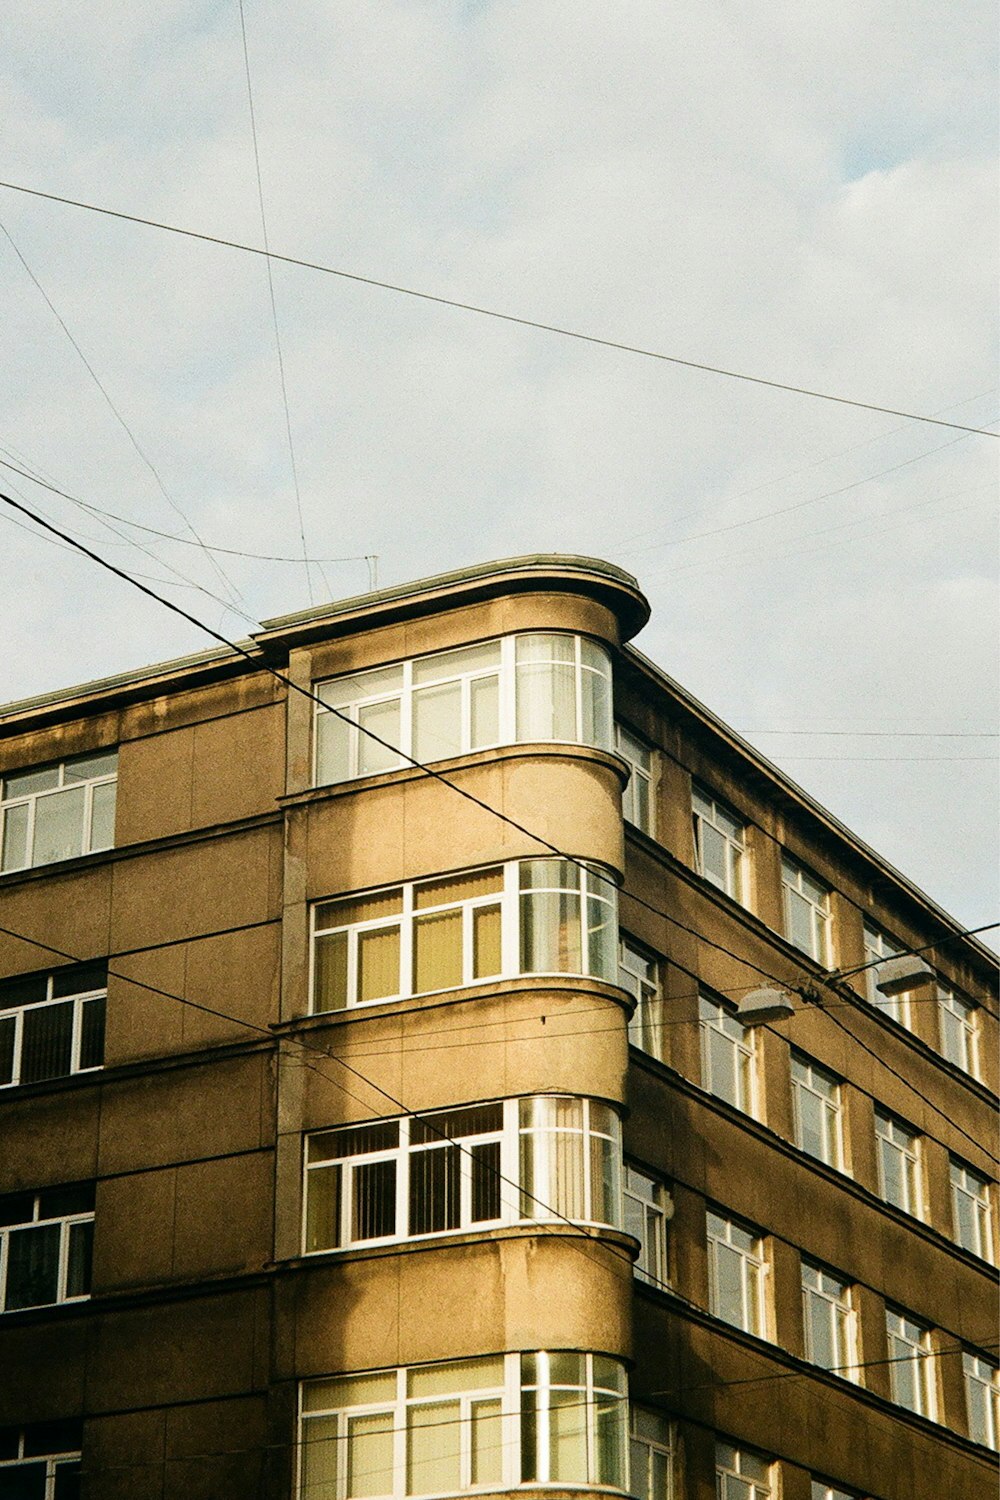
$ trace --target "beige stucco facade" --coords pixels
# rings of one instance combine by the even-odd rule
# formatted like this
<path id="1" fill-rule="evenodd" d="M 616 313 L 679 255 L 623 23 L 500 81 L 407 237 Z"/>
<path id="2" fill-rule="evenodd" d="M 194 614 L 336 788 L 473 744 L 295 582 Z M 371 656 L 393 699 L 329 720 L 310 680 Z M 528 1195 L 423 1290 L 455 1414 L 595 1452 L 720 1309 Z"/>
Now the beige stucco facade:
<path id="1" fill-rule="evenodd" d="M 995 1488 L 995 1455 L 984 1440 L 965 1355 L 995 1363 L 997 995 L 989 952 L 628 644 L 648 612 L 634 579 L 594 560 L 544 557 L 480 568 L 268 623 L 241 656 L 216 652 L 0 711 L 0 807 L 12 808 L 19 773 L 117 749 L 114 846 L 0 871 L 0 1026 L 10 1016 L 14 1081 L 0 1085 L 0 1201 L 10 1237 L 44 1220 L 53 1189 L 93 1183 L 93 1271 L 86 1294 L 38 1300 L 36 1280 L 0 1257 L 16 1305 L 0 1313 L 0 1429 L 20 1434 L 5 1461 L 25 1463 L 39 1423 L 75 1422 L 86 1500 L 339 1500 L 378 1492 L 333 1470 L 314 1496 L 306 1491 L 300 1406 L 310 1381 L 507 1355 L 508 1404 L 517 1401 L 514 1355 L 572 1350 L 626 1371 L 631 1405 L 655 1416 L 674 1489 L 649 1489 L 634 1448 L 632 1481 L 608 1482 L 600 1430 L 582 1417 L 582 1479 L 522 1472 L 503 1486 L 557 1496 L 630 1489 L 643 1500 L 711 1500 L 722 1444 L 765 1461 L 773 1500 L 810 1500 L 814 1484 L 877 1500 L 977 1500 Z M 631 766 L 608 736 L 503 737 L 529 680 L 514 645 L 504 646 L 495 741 L 439 759 L 316 784 L 314 685 L 483 643 L 526 638 L 576 642 L 576 723 L 587 726 L 585 653 L 611 662 L 615 721 L 646 746 L 649 803 L 638 822 L 622 816 Z M 393 1156 L 394 1189 L 333 1153 L 355 1209 L 331 1209 L 349 1243 L 311 1248 L 304 1235 L 310 1141 L 362 1142 L 365 1125 L 430 1117 L 428 1144 L 454 1147 L 457 1113 L 488 1105 L 504 1112 L 486 1178 L 460 1143 L 436 1199 L 412 1156 Z M 107 965 L 103 1064 L 17 1082 L 29 1043 L 15 980 L 72 975 L 75 964 Z M 423 989 L 415 979 L 423 883 L 484 872 L 494 884 L 444 911 L 467 964 L 460 980 Z M 935 976 L 909 996 L 903 1023 L 870 1001 L 865 964 L 865 923 L 930 954 Z M 802 1264 L 823 1267 L 843 1283 L 852 1370 L 822 1368 L 806 1327 Z M 708 1227 L 714 1215 L 753 1234 L 758 1306 L 739 1323 L 721 1288 Z M 790 857 L 825 890 L 826 963 L 810 957 L 788 934 L 781 873 Z M 692 823 L 692 794 L 713 797 L 740 831 L 736 894 L 711 879 Z M 926 1333 L 924 1412 L 907 1409 L 888 1349 L 887 1309 Z M 913 1134 L 920 1202 L 892 1203 L 878 1133 L 889 1116 Z M 831 1160 L 805 1144 L 793 1070 L 805 1059 L 829 1092 Z M 595 931 L 617 902 L 616 928 L 649 965 L 657 990 L 640 1031 L 634 987 Z M 768 1027 L 732 1030 L 739 997 L 765 979 L 792 992 L 796 1013 Z M 317 1010 L 318 911 L 345 912 L 336 1004 Z M 642 1245 L 622 1220 L 617 1175 L 626 1163 L 654 1196 L 656 1228 Z M 531 1100 L 569 1100 L 590 1133 L 578 1149 L 528 1124 Z M 718 1047 L 748 1051 L 742 1096 L 710 1075 L 705 996 L 721 1016 Z M 984 1184 L 973 1250 L 956 1218 L 955 1163 Z M 541 859 L 584 895 L 532 897 L 526 871 Z M 492 901 L 500 976 L 478 958 L 477 902 Z M 467 1201 L 491 1173 L 507 1206 L 480 1229 Z M 368 978 L 400 944 L 401 994 L 364 993 Z M 943 993 L 960 995 L 970 1053 L 956 1063 Z M 550 1200 L 527 1209 L 526 1162 L 538 1158 Z M 405 1233 L 406 1213 L 452 1215 L 438 1232 Z M 395 1232 L 371 1232 L 395 1191 Z M 405 731 L 416 689 L 403 684 L 399 723 Z M 505 1406 L 508 1445 L 528 1430 Z M 549 948 L 549 967 L 526 959 L 532 941 Z"/>

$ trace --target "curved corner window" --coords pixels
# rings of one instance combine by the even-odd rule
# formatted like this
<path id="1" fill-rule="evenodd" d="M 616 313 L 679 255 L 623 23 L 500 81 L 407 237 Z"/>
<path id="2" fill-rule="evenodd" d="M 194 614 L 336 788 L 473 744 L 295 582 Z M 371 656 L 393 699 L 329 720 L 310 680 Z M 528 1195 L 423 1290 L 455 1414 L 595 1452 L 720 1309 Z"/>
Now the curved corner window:
<path id="1" fill-rule="evenodd" d="M 570 1350 L 504 1354 L 304 1382 L 301 1387 L 301 1500 L 359 1500 L 363 1497 L 406 1497 L 507 1489 L 523 1484 L 599 1485 L 627 1489 L 627 1382 L 623 1363 L 603 1354 Z"/>
<path id="2" fill-rule="evenodd" d="M 605 647 L 585 637 L 554 633 L 533 633 L 496 639 L 314 684 L 314 693 L 323 701 L 316 714 L 315 785 L 325 785 L 397 769 L 413 762 L 430 763 L 498 745 L 538 741 L 582 744 L 610 750 L 613 746 L 611 658 Z"/>
<path id="3" fill-rule="evenodd" d="M 405 998 L 521 974 L 574 974 L 616 981 L 617 889 L 612 879 L 591 866 L 553 859 L 514 861 L 504 865 L 397 886 L 320 903 L 313 907 L 313 958 L 312 1011 L 316 1013 Z"/>
<path id="4" fill-rule="evenodd" d="M 314 1132 L 305 1139 L 304 1250 L 306 1254 L 454 1232 L 471 1232 L 520 1223 L 565 1220 L 623 1227 L 620 1120 L 612 1108 L 595 1100 L 561 1096 L 528 1096 Z"/>

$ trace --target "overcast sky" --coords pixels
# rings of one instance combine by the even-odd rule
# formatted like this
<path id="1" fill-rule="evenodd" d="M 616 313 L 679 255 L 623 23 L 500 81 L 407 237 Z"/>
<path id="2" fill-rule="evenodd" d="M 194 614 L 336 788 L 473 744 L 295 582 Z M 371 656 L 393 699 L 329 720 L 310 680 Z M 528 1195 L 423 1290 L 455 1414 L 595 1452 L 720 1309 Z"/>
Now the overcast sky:
<path id="1" fill-rule="evenodd" d="M 244 0 L 270 247 L 364 275 L 705 363 L 976 427 L 996 424 L 995 14 L 984 0 L 947 8 L 921 0 L 668 4 L 478 0 Z M 965 923 L 997 917 L 996 441 L 798 396 L 568 340 L 282 264 L 273 275 L 305 535 L 313 567 L 217 555 L 228 584 L 198 548 L 97 518 L 3 469 L 4 487 L 225 632 L 245 636 L 251 621 L 367 589 L 366 554 L 377 554 L 380 585 L 525 551 L 600 555 L 635 572 L 654 610 L 638 645 Z M 11 245 L 0 233 L 0 456 L 131 522 L 247 552 L 302 556 L 264 260 L 0 189 L 0 220 L 132 431 L 143 461 Z M 0 76 L 5 124 L 0 178 L 259 246 L 261 229 L 237 0 L 146 0 L 142 5 L 8 2 Z M 201 648 L 207 638 L 87 562 L 3 519 L 0 699 L 9 700 Z M 181 580 L 218 594 L 238 591 L 241 616 Z"/>

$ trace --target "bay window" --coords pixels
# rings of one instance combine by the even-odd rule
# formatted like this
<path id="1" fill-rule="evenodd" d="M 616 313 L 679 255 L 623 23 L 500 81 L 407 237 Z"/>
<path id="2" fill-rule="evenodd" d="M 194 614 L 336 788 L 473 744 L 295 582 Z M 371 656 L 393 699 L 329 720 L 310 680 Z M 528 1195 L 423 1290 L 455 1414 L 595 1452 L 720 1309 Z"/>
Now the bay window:
<path id="1" fill-rule="evenodd" d="M 562 859 L 535 859 L 407 884 L 319 903 L 313 909 L 313 1012 L 333 1011 L 381 1000 L 393 1000 L 520 974 L 578 974 L 615 981 L 617 938 L 617 891 L 612 881 L 594 868 Z"/>
<path id="2" fill-rule="evenodd" d="M 484 1230 L 523 1222 L 572 1221 L 622 1227 L 620 1120 L 612 1107 L 591 1099 L 545 1095 L 502 1100 L 316 1132 L 305 1137 L 304 1252 L 309 1253 L 453 1232 Z"/>
<path id="3" fill-rule="evenodd" d="M 397 769 L 413 761 L 429 763 L 498 745 L 544 741 L 590 745 L 609 750 L 613 749 L 611 659 L 605 647 L 586 637 L 557 633 L 531 633 L 504 637 L 314 683 L 314 694 L 323 701 L 316 714 L 315 783 L 323 785 Z"/>
<path id="4" fill-rule="evenodd" d="M 301 1388 L 301 1464 L 299 1493 L 303 1500 L 360 1500 L 364 1497 L 394 1497 L 451 1494 L 472 1490 L 510 1488 L 519 1484 L 596 1484 L 625 1490 L 627 1481 L 627 1405 L 625 1368 L 619 1361 L 595 1352 L 541 1351 L 506 1354 L 305 1382 Z"/>

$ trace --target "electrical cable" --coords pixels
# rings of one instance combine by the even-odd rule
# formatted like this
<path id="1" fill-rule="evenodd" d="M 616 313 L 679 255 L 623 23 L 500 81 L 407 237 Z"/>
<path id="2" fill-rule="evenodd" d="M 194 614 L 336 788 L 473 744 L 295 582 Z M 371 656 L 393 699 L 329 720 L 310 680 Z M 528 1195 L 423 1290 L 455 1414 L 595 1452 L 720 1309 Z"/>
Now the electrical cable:
<path id="1" fill-rule="evenodd" d="M 233 603 L 238 603 L 242 597 L 236 587 L 210 553 L 193 524 L 168 491 L 157 468 L 139 443 L 134 433 L 89 359 L 11 235 L 5 224 L 0 221 L 0 228 L 28 276 L 38 291 L 87 370 L 108 407 L 128 438 L 134 450 L 153 478 L 162 496 L 185 524 L 193 539 L 190 544 L 201 548 L 224 589 L 228 589 Z"/>
<path id="2" fill-rule="evenodd" d="M 311 605 L 315 602 L 304 525 L 302 503 L 292 431 L 284 363 L 274 289 L 272 262 L 269 245 L 251 75 L 243 0 L 238 0 L 238 7 L 258 198 L 267 279 L 287 442 L 307 586 Z"/>
<path id="3" fill-rule="evenodd" d="M 108 570 L 245 658 L 258 670 L 263 670 L 303 697 L 350 724 L 354 722 L 346 715 L 262 660 L 247 647 L 233 642 L 170 600 L 165 599 L 47 521 L 29 508 L 0 491 L 0 500 L 33 520 Z M 363 732 L 370 738 L 423 773 L 455 791 L 462 797 L 547 849 L 557 858 L 563 859 L 617 889 L 617 884 L 610 875 L 605 875 L 578 858 L 567 853 L 451 780 L 442 773 L 403 752 L 366 727 Z M 629 893 L 631 901 L 668 921 L 733 959 L 737 963 L 780 985 L 786 982 L 753 962 L 647 902 L 633 893 Z M 846 1034 L 854 1036 L 860 1046 L 905 1084 L 918 1097 L 979 1149 L 982 1145 L 912 1083 L 869 1048 L 835 1017 L 831 1017 Z M 946 934 L 934 947 L 958 934 Z M 836 991 L 835 985 L 828 980 L 821 980 Z"/>
<path id="4" fill-rule="evenodd" d="M 752 375 L 709 364 L 539 321 L 348 271 L 318 262 L 223 237 L 209 234 L 0 179 L 0 187 L 29 196 L 174 234 L 186 238 L 255 255 L 265 255 L 271 260 L 473 314 L 637 356 L 828 402 L 997 439 L 1000 434 L 983 427 L 975 427 Z"/>

